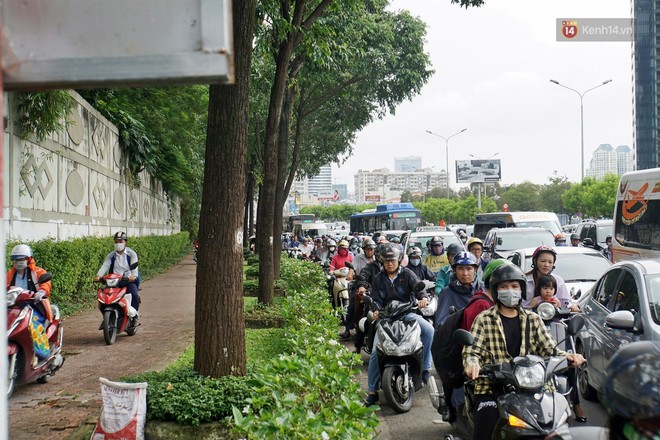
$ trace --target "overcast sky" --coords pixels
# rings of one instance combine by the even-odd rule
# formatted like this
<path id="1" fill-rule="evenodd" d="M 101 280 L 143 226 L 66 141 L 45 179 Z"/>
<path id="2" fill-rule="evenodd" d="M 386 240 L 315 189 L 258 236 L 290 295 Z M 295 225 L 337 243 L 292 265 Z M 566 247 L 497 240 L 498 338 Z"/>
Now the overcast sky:
<path id="1" fill-rule="evenodd" d="M 447 0 L 400 0 L 392 2 L 392 10 L 406 9 L 427 23 L 426 50 L 430 57 L 435 73 L 417 97 L 400 105 L 395 114 L 373 123 L 358 134 L 353 154 L 340 168 L 333 164 L 333 182 L 354 188 L 354 175 L 358 169 L 394 168 L 394 156 L 422 155 L 422 166 L 441 170 L 446 168 L 444 140 L 425 133 L 429 130 L 447 137 L 467 127 L 465 132 L 449 141 L 450 184 L 456 188 L 454 162 L 475 156 L 483 159 L 497 153 L 502 162 L 502 184 L 519 183 L 526 180 L 541 184 L 547 183 L 554 170 L 574 181 L 580 181 L 580 100 L 577 94 L 551 83 L 550 78 L 581 92 L 611 78 L 611 83 L 587 93 L 584 100 L 585 169 L 599 144 L 628 145 L 632 148 L 632 77 L 631 44 L 627 42 L 556 42 L 556 18 L 629 18 L 631 13 L 630 0 L 486 0 L 484 7 L 465 10 Z"/>

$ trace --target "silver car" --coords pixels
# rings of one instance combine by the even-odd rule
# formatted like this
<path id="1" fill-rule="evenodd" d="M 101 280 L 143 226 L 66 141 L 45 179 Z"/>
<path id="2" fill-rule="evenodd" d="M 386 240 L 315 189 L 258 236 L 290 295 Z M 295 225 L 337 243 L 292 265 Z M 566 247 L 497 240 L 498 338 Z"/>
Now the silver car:
<path id="1" fill-rule="evenodd" d="M 605 378 L 605 367 L 612 356 L 620 346 L 640 340 L 660 341 L 660 260 L 632 260 L 617 263 L 611 266 L 587 293 L 587 300 L 583 308 L 586 324 L 576 338 L 576 348 L 587 360 L 587 367 L 579 371 L 579 384 L 583 397 L 588 400 L 595 400 Z"/>

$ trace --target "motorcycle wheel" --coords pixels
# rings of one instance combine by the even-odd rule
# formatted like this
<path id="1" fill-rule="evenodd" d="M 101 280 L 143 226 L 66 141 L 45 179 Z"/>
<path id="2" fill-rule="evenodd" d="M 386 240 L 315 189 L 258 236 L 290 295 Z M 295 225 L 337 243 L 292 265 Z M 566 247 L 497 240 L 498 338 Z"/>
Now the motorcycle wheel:
<path id="1" fill-rule="evenodd" d="M 414 385 L 411 379 L 408 385 L 408 391 L 404 393 L 404 384 L 405 376 L 403 372 L 400 368 L 386 368 L 383 374 L 382 381 L 382 386 L 385 397 L 392 409 L 398 413 L 406 413 L 411 409 L 414 396 Z"/>
<path id="2" fill-rule="evenodd" d="M 103 332 L 104 338 L 106 345 L 111 345 L 115 342 L 117 334 L 117 323 L 115 317 L 115 313 L 111 310 L 105 310 L 103 316 Z"/>
<path id="3" fill-rule="evenodd" d="M 8 366 L 11 365 L 12 357 L 14 357 L 14 364 L 12 369 L 8 373 L 7 380 L 8 378 L 6 396 L 8 400 L 13 393 L 17 379 L 18 375 L 19 355 L 15 354 L 8 357 Z"/>
<path id="4" fill-rule="evenodd" d="M 135 335 L 138 329 L 138 318 L 135 318 L 134 323 L 132 318 L 130 322 L 128 328 L 127 326 L 126 333 L 130 336 L 131 336 Z"/>

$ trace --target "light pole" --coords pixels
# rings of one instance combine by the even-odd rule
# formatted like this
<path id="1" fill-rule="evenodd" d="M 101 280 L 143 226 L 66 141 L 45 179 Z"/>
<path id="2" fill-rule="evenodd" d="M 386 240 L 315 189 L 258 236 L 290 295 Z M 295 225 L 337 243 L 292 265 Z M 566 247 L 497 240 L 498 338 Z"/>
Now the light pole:
<path id="1" fill-rule="evenodd" d="M 550 83 L 551 82 L 559 86 L 567 89 L 577 93 L 580 99 L 580 107 L 581 129 L 581 181 L 585 180 L 584 179 L 584 134 L 583 111 L 583 98 L 586 93 L 590 91 L 603 86 L 611 82 L 613 80 L 609 79 L 602 82 L 602 83 L 584 91 L 582 93 L 572 88 L 566 86 L 553 79 L 550 79 Z"/>
<path id="2" fill-rule="evenodd" d="M 481 209 L 481 193 L 482 183 L 484 182 L 479 181 L 478 184 L 478 206 L 479 212 Z M 480 160 L 488 160 L 500 154 L 499 153 L 499 152 L 492 155 L 485 159 L 482 159 L 470 154 L 467 156 Z"/>
<path id="3" fill-rule="evenodd" d="M 447 137 L 439 135 L 427 129 L 426 132 L 437 137 L 441 138 L 445 141 L 446 151 L 446 165 L 447 183 L 446 187 L 447 191 L 447 198 L 450 199 L 449 178 L 449 168 L 448 143 L 451 138 L 464 132 L 468 129 L 466 127 L 460 131 Z"/>

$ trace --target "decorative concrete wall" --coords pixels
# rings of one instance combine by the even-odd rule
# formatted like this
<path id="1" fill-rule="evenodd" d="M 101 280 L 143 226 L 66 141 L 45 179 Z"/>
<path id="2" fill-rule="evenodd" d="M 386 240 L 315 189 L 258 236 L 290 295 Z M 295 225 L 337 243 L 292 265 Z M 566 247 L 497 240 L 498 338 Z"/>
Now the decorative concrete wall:
<path id="1" fill-rule="evenodd" d="M 170 199 L 163 190 L 160 182 L 145 172 L 140 174 L 141 184 L 136 188 L 127 185 L 121 163 L 122 155 L 119 145 L 117 128 L 94 109 L 75 92 L 70 92 L 77 104 L 69 115 L 65 130 L 51 135 L 39 145 L 33 138 L 21 139 L 16 117 L 17 107 L 16 97 L 12 94 L 5 95 L 5 120 L 3 173 L 4 183 L 3 205 L 7 239 L 37 240 L 49 237 L 61 240 L 86 236 L 110 236 L 117 230 L 125 230 L 131 236 L 174 234 L 180 231 L 180 204 L 178 198 Z"/>

